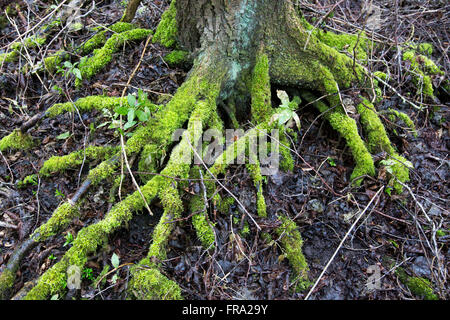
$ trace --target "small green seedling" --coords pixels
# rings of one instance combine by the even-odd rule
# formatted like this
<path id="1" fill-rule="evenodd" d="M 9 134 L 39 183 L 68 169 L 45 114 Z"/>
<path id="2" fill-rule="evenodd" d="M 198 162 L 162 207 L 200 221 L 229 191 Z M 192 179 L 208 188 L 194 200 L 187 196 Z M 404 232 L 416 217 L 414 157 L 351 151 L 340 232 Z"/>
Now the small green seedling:
<path id="1" fill-rule="evenodd" d="M 116 253 L 113 253 L 112 257 L 111 258 L 111 263 L 114 268 L 114 269 L 118 269 L 120 265 L 120 259 Z M 112 278 L 111 280 L 114 285 L 117 281 L 118 277 L 117 273 L 115 273 Z"/>
<path id="2" fill-rule="evenodd" d="M 64 192 L 63 194 L 60 190 L 56 189 L 55 190 L 55 195 L 56 197 L 60 197 L 65 198 Z"/>
<path id="3" fill-rule="evenodd" d="M 73 64 L 69 61 L 65 61 L 64 63 L 64 67 L 67 69 L 64 72 L 66 79 L 69 74 L 73 74 L 77 79 L 82 80 L 81 70 L 76 67 L 78 63 L 79 62 L 77 62 Z"/>
<path id="4" fill-rule="evenodd" d="M 36 186 L 38 183 L 36 179 L 37 179 L 37 176 L 34 174 L 33 174 L 26 177 L 21 181 L 17 181 L 19 182 L 17 184 L 18 188 L 22 188 L 29 184 Z"/>
<path id="5" fill-rule="evenodd" d="M 136 100 L 136 95 L 128 94 L 127 98 L 128 106 L 121 106 L 116 108 L 115 111 L 118 115 L 127 116 L 127 121 L 123 128 L 125 131 L 137 124 L 139 122 L 144 122 L 148 121 L 151 116 L 151 112 L 150 108 L 146 105 L 148 100 L 147 95 L 140 88 L 138 92 L 138 97 Z"/>
<path id="6" fill-rule="evenodd" d="M 328 157 L 327 160 L 330 166 L 335 167 L 336 165 L 336 163 L 334 159 L 330 157 Z"/>
<path id="7" fill-rule="evenodd" d="M 57 258 L 53 255 L 55 254 L 49 254 L 51 255 L 47 258 L 50 260 L 56 260 Z"/>
<path id="8" fill-rule="evenodd" d="M 277 121 L 279 125 L 286 125 L 286 127 L 292 127 L 294 123 L 295 123 L 299 131 L 301 127 L 299 118 L 295 111 L 299 107 L 297 106 L 301 103 L 301 99 L 299 97 L 295 96 L 291 102 L 288 95 L 285 91 L 277 90 L 277 96 L 281 101 L 281 105 L 276 109 L 276 113 L 271 117 L 270 123 Z"/>
<path id="9" fill-rule="evenodd" d="M 392 194 L 392 192 L 393 188 L 388 186 L 388 187 L 385 188 L 385 193 L 389 195 L 390 197 Z"/>
<path id="10" fill-rule="evenodd" d="M 61 94 L 63 93 L 63 89 L 57 85 L 53 85 L 52 87 L 52 91 L 57 92 L 55 93 Z"/>
<path id="11" fill-rule="evenodd" d="M 66 240 L 64 244 L 63 245 L 64 247 L 70 245 L 72 245 L 74 240 L 74 238 L 72 234 L 73 233 L 68 232 L 65 237 Z"/>
<path id="12" fill-rule="evenodd" d="M 93 281 L 94 281 L 93 272 L 92 268 L 84 268 L 82 272 L 82 279 L 87 279 Z"/>

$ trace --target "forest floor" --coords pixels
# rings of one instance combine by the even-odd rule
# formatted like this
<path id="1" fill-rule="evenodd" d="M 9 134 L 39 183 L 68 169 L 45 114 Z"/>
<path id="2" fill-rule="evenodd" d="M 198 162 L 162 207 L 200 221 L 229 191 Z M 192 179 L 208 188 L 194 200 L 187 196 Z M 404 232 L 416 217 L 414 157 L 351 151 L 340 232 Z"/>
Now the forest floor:
<path id="1" fill-rule="evenodd" d="M 366 20 L 359 1 L 334 1 L 320 0 L 314 5 L 302 4 L 305 17 L 314 24 L 320 21 L 321 28 L 332 31 L 351 32 L 366 25 L 368 32 L 381 44 L 373 54 L 370 69 L 388 72 L 397 92 L 425 108 L 419 111 L 404 102 L 389 88 L 384 88 L 385 99 L 377 110 L 394 108 L 409 115 L 416 125 L 418 136 L 414 137 L 400 125 L 383 118 L 393 145 L 414 165 L 408 187 L 399 195 L 382 192 L 341 246 L 340 242 L 350 229 L 356 218 L 382 186 L 387 184 L 385 172 L 380 171 L 375 178 L 366 180 L 359 189 L 350 189 L 348 179 L 355 165 L 346 144 L 313 107 L 302 104 L 297 112 L 301 121 L 301 129 L 292 146 L 295 165 L 293 172 L 281 172 L 269 177 L 264 192 L 269 212 L 284 212 L 295 218 L 304 240 L 303 250 L 310 267 L 309 278 L 314 282 L 327 267 L 310 299 L 340 299 L 422 299 L 400 281 L 398 272 L 401 267 L 408 275 L 429 279 L 435 294 L 442 299 L 449 299 L 448 279 L 450 231 L 448 204 L 449 192 L 449 112 L 448 93 L 437 91 L 435 102 L 421 103 L 421 99 L 407 83 L 408 63 L 397 57 L 396 45 L 408 40 L 433 43 L 433 61 L 449 74 L 448 29 L 450 6 L 438 1 L 399 1 L 398 8 L 391 2 L 372 1 L 376 12 Z M 250 226 L 250 233 L 238 232 L 246 222 L 238 207 L 232 206 L 228 215 L 213 215 L 219 243 L 213 252 L 204 250 L 187 218 L 178 222 L 169 244 L 168 258 L 164 263 L 164 273 L 179 284 L 186 299 L 303 299 L 308 292 L 295 293 L 291 284 L 292 271 L 277 242 L 266 243 Z M 46 221 L 61 201 L 74 194 L 90 166 L 35 180 L 34 184 L 20 187 L 19 181 L 38 171 L 44 161 L 54 155 L 65 155 L 86 145 L 117 145 L 120 139 L 108 126 L 98 127 L 110 119 L 99 111 L 83 114 L 67 114 L 45 120 L 31 132 L 41 142 L 40 146 L 27 151 L 5 151 L 0 154 L 0 221 L 8 226 L 0 226 L 0 271 L 14 250 L 37 227 Z M 56 103 L 91 95 L 120 96 L 144 49 L 145 41 L 125 45 L 105 69 L 76 91 L 73 85 L 74 76 L 23 73 L 19 71 L 26 62 L 25 56 L 14 63 L 5 64 L 0 70 L 0 139 L 29 118 Z M 129 264 L 136 263 L 146 255 L 154 227 L 162 210 L 158 203 L 151 206 L 154 216 L 144 212 L 135 215 L 129 225 L 110 236 L 108 249 L 90 259 L 83 273 L 82 289 L 75 294 L 84 299 L 125 299 L 129 275 Z M 40 244 L 26 255 L 17 274 L 14 293 L 44 272 L 63 256 L 70 244 L 70 233 L 73 237 L 81 228 L 101 219 L 109 209 L 109 183 L 88 192 L 82 208 L 82 215 L 62 234 Z M 141 87 L 155 104 L 167 101 L 185 78 L 187 70 L 171 67 L 162 59 L 170 50 L 150 42 L 128 92 L 132 93 Z M 31 7 L 21 1 L 12 1 L 20 4 L 20 8 L 0 32 L 0 51 L 17 38 L 17 29 L 22 33 L 31 28 L 45 13 L 41 0 Z M 225 185 L 251 213 L 256 213 L 256 195 L 253 183 L 245 167 L 236 165 L 230 168 Z M 120 19 L 124 9 L 120 1 L 97 1 L 93 11 L 89 5 L 82 8 L 84 26 L 108 25 Z M 77 31 L 62 31 L 48 47 L 30 49 L 29 54 L 34 60 L 72 44 L 80 44 L 93 34 L 84 28 Z M 134 22 L 154 31 L 169 1 L 153 0 L 139 11 Z M 97 288 L 93 283 L 107 265 L 112 269 L 111 257 L 114 253 L 125 266 L 106 276 L 106 282 Z M 135 191 L 128 175 L 122 185 L 122 195 Z M 192 180 L 188 192 L 199 192 L 200 184 Z M 381 277 L 373 289 L 370 280 L 378 273 Z M 235 229 L 234 240 L 230 240 L 230 226 Z M 325 19 L 321 18 L 332 9 L 334 14 Z"/>

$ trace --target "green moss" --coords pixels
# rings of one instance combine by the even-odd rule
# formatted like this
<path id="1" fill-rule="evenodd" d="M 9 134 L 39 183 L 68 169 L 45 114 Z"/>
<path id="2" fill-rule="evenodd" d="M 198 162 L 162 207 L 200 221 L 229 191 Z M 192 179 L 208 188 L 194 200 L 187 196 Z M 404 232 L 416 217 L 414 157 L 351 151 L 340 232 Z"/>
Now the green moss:
<path id="1" fill-rule="evenodd" d="M 3 137 L 0 141 L 0 151 L 11 150 L 26 150 L 31 148 L 35 146 L 37 144 L 36 143 L 31 136 L 26 133 L 22 133 L 20 130 L 17 129 L 7 136 Z"/>
<path id="2" fill-rule="evenodd" d="M 372 103 L 370 103 L 367 99 L 363 99 L 363 102 L 357 105 L 357 110 L 361 116 L 361 121 L 365 130 L 367 134 L 367 138 L 368 148 L 371 153 L 378 153 L 384 151 L 392 155 L 395 151 L 391 144 L 384 127 L 376 112 L 376 110 Z"/>
<path id="3" fill-rule="evenodd" d="M 106 215 L 104 219 L 80 230 L 72 246 L 66 253 L 62 259 L 40 277 L 37 284 L 27 295 L 24 299 L 39 300 L 45 299 L 54 294 L 62 294 L 65 289 L 65 283 L 67 279 L 66 271 L 68 267 L 74 265 L 82 269 L 87 261 L 89 255 L 94 253 L 98 247 L 106 243 L 108 235 L 120 228 L 124 224 L 131 220 L 134 211 L 140 210 L 144 207 L 144 202 L 138 190 L 128 196 L 122 201 L 116 204 Z M 159 181 L 156 177 L 140 188 L 147 202 L 150 202 L 157 194 Z"/>
<path id="4" fill-rule="evenodd" d="M 66 202 L 56 209 L 50 218 L 46 223 L 42 225 L 34 231 L 31 237 L 36 241 L 44 241 L 50 237 L 55 235 L 62 230 L 67 227 L 72 220 L 79 215 L 79 211 L 77 207 L 70 204 L 70 203 Z"/>
<path id="5" fill-rule="evenodd" d="M 429 57 L 432 55 L 433 51 L 433 45 L 430 43 L 425 42 L 423 43 L 418 43 L 420 44 L 414 43 L 409 42 L 405 45 L 409 48 L 405 51 L 409 50 L 413 50 Z"/>
<path id="6" fill-rule="evenodd" d="M 271 96 L 270 82 L 269 71 L 269 60 L 267 55 L 263 54 L 259 54 L 256 58 L 256 62 L 255 66 L 253 70 L 251 81 L 251 87 L 250 89 L 252 102 L 251 107 L 251 112 L 253 121 L 257 124 L 267 120 L 272 115 Z"/>
<path id="7" fill-rule="evenodd" d="M 119 161 L 106 160 L 101 163 L 97 166 L 89 171 L 88 175 L 88 179 L 95 185 L 99 184 L 102 181 L 112 176 L 115 172 L 118 164 L 116 163 Z"/>
<path id="8" fill-rule="evenodd" d="M 1 53 L 0 56 L 0 65 L 4 63 L 9 63 L 13 62 L 17 60 L 19 56 L 19 54 L 17 50 L 13 50 L 7 53 Z"/>
<path id="9" fill-rule="evenodd" d="M 1 274 L 0 275 L 0 300 L 5 300 L 9 298 L 9 295 L 10 291 L 14 284 L 15 278 L 15 273 L 10 270 L 6 268 L 5 268 Z"/>
<path id="10" fill-rule="evenodd" d="M 69 55 L 66 51 L 62 50 L 59 50 L 50 56 L 44 59 L 44 65 L 47 72 L 52 73 L 56 72 L 58 70 L 58 66 L 60 66 L 65 59 L 66 61 L 69 57 Z"/>
<path id="11" fill-rule="evenodd" d="M 153 241 L 148 254 L 149 257 L 155 257 L 160 260 L 164 260 L 166 255 L 165 248 L 169 236 L 173 228 L 173 223 L 167 223 L 172 220 L 179 218 L 183 210 L 183 205 L 180 197 L 179 192 L 176 188 L 176 182 L 171 179 L 166 177 L 178 177 L 184 179 L 189 177 L 190 166 L 192 157 L 191 146 L 195 149 L 202 133 L 202 124 L 206 123 L 216 110 L 215 101 L 215 96 L 212 103 L 208 103 L 201 101 L 197 102 L 195 109 L 189 120 L 187 132 L 180 142 L 174 149 L 167 165 L 160 173 L 164 176 L 159 194 L 161 200 L 164 208 L 164 212 L 158 224 L 155 228 L 153 234 Z M 206 224 L 200 226 L 201 236 L 206 241 L 210 235 L 206 230 Z M 202 218 L 197 217 L 199 224 Z M 218 95 L 217 90 L 213 95 Z M 185 155 L 189 155 L 187 159 Z"/>
<path id="12" fill-rule="evenodd" d="M 169 65 L 173 66 L 182 64 L 186 62 L 189 55 L 189 52 L 181 50 L 175 50 L 165 56 L 164 59 Z"/>
<path id="13" fill-rule="evenodd" d="M 403 268 L 398 267 L 395 272 L 401 282 L 406 285 L 413 294 L 421 297 L 427 300 L 438 300 L 438 296 L 433 293 L 433 289 L 429 280 L 422 277 L 412 277 L 408 276 Z"/>
<path id="14" fill-rule="evenodd" d="M 296 224 L 286 216 L 280 216 L 279 218 L 282 223 L 275 231 L 278 236 L 281 237 L 281 243 L 285 251 L 285 255 L 288 259 L 293 269 L 296 276 L 296 281 L 298 281 L 297 290 L 301 291 L 306 289 L 310 284 L 308 277 L 308 272 L 309 268 L 305 258 L 302 252 L 302 248 L 303 242 L 300 232 L 299 232 Z"/>
<path id="15" fill-rule="evenodd" d="M 113 54 L 119 50 L 126 43 L 130 41 L 134 41 L 141 40 L 147 37 L 152 34 L 152 30 L 142 29 L 134 29 L 114 34 L 108 39 L 103 47 L 99 49 L 94 50 L 93 56 L 89 58 L 80 60 L 79 67 L 81 74 L 83 80 L 91 78 L 108 64 L 113 58 Z M 76 86 L 80 86 L 82 80 L 76 78 Z"/>
<path id="16" fill-rule="evenodd" d="M 176 0 L 172 0 L 170 6 L 163 14 L 154 36 L 152 40 L 155 43 L 159 43 L 168 48 L 174 47 L 176 45 L 177 31 L 178 33 L 176 18 Z"/>
<path id="17" fill-rule="evenodd" d="M 81 46 L 81 54 L 84 55 L 91 53 L 95 49 L 99 48 L 105 44 L 107 40 L 107 31 L 111 31 L 115 33 L 120 33 L 131 30 L 137 28 L 133 24 L 129 23 L 121 22 L 117 22 L 107 28 L 101 27 L 97 29 L 98 32 Z M 99 31 L 104 28 L 105 30 Z"/>
<path id="18" fill-rule="evenodd" d="M 142 298 L 151 299 L 164 297 L 167 293 L 168 287 L 160 284 L 169 284 L 169 287 L 176 289 L 177 294 L 167 296 L 171 299 L 177 299 L 181 297 L 178 286 L 164 277 L 159 277 L 159 271 L 155 270 L 159 266 L 149 261 L 161 261 L 165 260 L 167 255 L 166 248 L 170 235 L 174 228 L 174 220 L 179 218 L 184 208 L 178 189 L 179 182 L 168 177 L 178 177 L 182 180 L 189 177 L 190 167 L 192 157 L 191 146 L 196 150 L 199 139 L 203 131 L 204 124 L 209 122 L 210 119 L 216 111 L 216 106 L 215 102 L 219 92 L 218 87 L 206 93 L 205 100 L 195 102 L 195 109 L 189 117 L 188 128 L 180 142 L 175 147 L 172 152 L 167 166 L 161 171 L 161 175 L 154 177 L 151 181 L 157 179 L 159 187 L 158 194 L 164 208 L 163 214 L 153 232 L 153 240 L 146 258 L 139 262 L 139 266 L 150 265 L 154 268 L 149 271 L 135 270 L 130 288 L 134 294 Z M 202 220 L 199 214 L 194 220 L 198 228 L 199 236 L 204 244 L 209 246 L 211 242 L 211 234 L 212 230 L 207 230 L 209 227 L 206 220 Z M 200 199 L 194 200 L 193 207 L 198 208 Z"/>
<path id="19" fill-rule="evenodd" d="M 393 117 L 394 119 L 391 118 L 392 121 L 395 121 L 395 118 L 397 118 L 401 120 L 410 130 L 414 136 L 415 137 L 417 137 L 417 133 L 416 128 L 414 123 L 408 115 L 395 109 L 389 108 L 388 111 Z"/>
<path id="20" fill-rule="evenodd" d="M 132 273 L 134 274 L 130 282 L 130 291 L 136 299 L 143 300 L 181 300 L 182 298 L 180 287 L 173 281 L 164 276 L 156 268 L 142 269 L 142 267 L 136 267 L 140 269 Z"/>
<path id="21" fill-rule="evenodd" d="M 280 136 L 279 137 L 280 144 L 279 147 L 279 152 L 281 157 L 280 162 L 280 169 L 286 172 L 291 172 L 294 170 L 294 166 L 295 162 L 290 150 L 289 145 L 290 147 L 290 142 L 286 134 L 285 133 L 286 129 L 284 126 L 280 126 L 279 129 Z"/>
<path id="22" fill-rule="evenodd" d="M 111 157 L 114 153 L 118 151 L 118 148 L 112 147 L 107 147 L 87 146 L 84 150 L 80 150 L 69 154 L 65 156 L 53 156 L 45 162 L 39 172 L 41 176 L 49 176 L 54 173 L 64 171 L 68 169 L 76 167 L 82 164 L 84 158 L 89 161 L 90 160 L 94 160 L 107 158 Z"/>
<path id="23" fill-rule="evenodd" d="M 192 216 L 192 223 L 196 231 L 196 233 L 204 248 L 214 248 L 215 237 L 214 232 L 207 219 L 207 211 L 204 210 L 204 201 L 202 197 L 195 195 L 191 200 L 190 207 L 191 213 L 198 212 Z"/>
<path id="24" fill-rule="evenodd" d="M 363 67 L 357 61 L 338 50 L 349 50 L 353 54 L 352 42 L 356 46 L 357 36 L 335 35 L 331 32 L 313 31 L 311 26 L 304 19 L 293 16 L 288 18 L 287 24 L 294 26 L 287 32 L 297 41 L 288 41 L 285 37 L 280 37 L 276 34 L 272 34 L 266 50 L 270 56 L 271 66 L 271 79 L 282 85 L 296 85 L 305 89 L 319 91 L 323 94 L 328 94 L 327 98 L 333 107 L 339 105 L 338 89 L 348 88 L 356 81 L 363 83 L 367 81 Z M 368 44 L 362 34 L 357 45 L 362 47 Z M 362 60 L 365 50 L 357 49 L 357 54 Z"/>
<path id="25" fill-rule="evenodd" d="M 388 137 L 386 131 L 377 114 L 374 106 L 367 100 L 363 98 L 363 102 L 357 105 L 357 110 L 361 116 L 361 121 L 367 134 L 368 146 L 369 151 L 374 154 L 379 152 L 384 151 L 391 157 L 388 158 L 392 161 L 391 170 L 391 174 L 397 179 L 403 183 L 409 181 L 409 174 L 408 161 L 397 154 Z M 402 192 L 402 186 L 394 178 L 391 183 L 398 194 Z"/>
<path id="26" fill-rule="evenodd" d="M 183 179 L 188 177 L 190 165 L 182 162 L 185 151 L 190 148 L 189 142 L 185 137 L 173 150 L 169 162 L 160 175 L 154 177 L 140 188 L 144 198 L 143 200 L 139 191 L 134 192 L 112 207 L 103 220 L 80 230 L 72 246 L 60 261 L 42 275 L 37 284 L 28 294 L 26 299 L 44 299 L 51 294 L 62 293 L 64 289 L 64 282 L 67 278 L 65 272 L 70 265 L 75 265 L 82 269 L 87 260 L 89 255 L 94 253 L 98 247 L 106 243 L 108 235 L 115 231 L 128 222 L 133 217 L 133 212 L 141 210 L 145 204 L 144 199 L 148 203 L 158 195 L 164 205 L 164 213 L 154 232 L 153 241 L 149 251 L 149 256 L 161 260 L 166 256 L 165 247 L 174 225 L 171 221 L 180 216 L 183 208 L 176 181 L 167 177 L 179 177 Z M 189 78 L 162 112 L 155 116 L 155 132 L 152 131 L 150 136 L 153 141 L 168 145 L 174 130 L 181 127 L 186 118 L 190 118 L 188 126 L 188 134 L 195 148 L 195 143 L 200 137 L 203 129 L 195 130 L 195 122 L 207 123 L 216 111 L 215 102 L 219 91 L 221 80 L 216 74 L 214 78 L 201 81 L 194 75 Z M 93 179 L 100 179 L 100 176 L 107 174 L 114 170 L 109 160 L 102 163 L 98 168 L 97 175 L 93 174 Z M 143 146 L 140 142 L 146 140 L 141 137 L 131 145 L 127 145 L 127 149 L 140 150 Z M 198 94 L 202 97 L 203 101 L 198 101 Z M 195 107 L 195 111 L 191 115 L 191 110 Z M 156 133 L 156 127 L 162 131 Z"/>
<path id="27" fill-rule="evenodd" d="M 367 51 L 371 42 L 363 31 L 360 35 L 346 34 L 337 34 L 333 32 L 329 31 L 324 31 L 320 29 L 314 29 L 313 33 L 320 41 L 333 48 L 341 52 L 345 52 L 352 56 L 356 54 L 356 58 L 361 62 L 367 61 Z"/>
<path id="28" fill-rule="evenodd" d="M 141 172 L 140 176 L 141 180 L 145 182 L 151 179 L 152 174 L 144 174 L 147 173 L 152 173 L 157 172 L 157 167 L 156 162 L 160 159 L 156 159 L 160 149 L 158 145 L 152 144 L 146 144 L 143 149 L 140 156 L 140 160 L 138 165 L 140 173 Z"/>
<path id="29" fill-rule="evenodd" d="M 229 212 L 230 207 L 235 203 L 235 199 L 233 197 L 229 196 L 222 199 L 221 200 L 216 202 L 216 206 L 218 211 L 223 214 L 228 214 Z"/>
<path id="30" fill-rule="evenodd" d="M 250 163 L 246 165 L 248 171 L 249 171 L 252 178 L 257 191 L 257 208 L 258 216 L 261 217 L 267 217 L 267 213 L 265 199 L 263 193 L 263 184 L 264 180 L 262 175 L 259 161 L 257 159 L 253 159 L 255 163 Z"/>
<path id="31" fill-rule="evenodd" d="M 403 187 L 401 183 L 409 182 L 409 169 L 413 168 L 412 164 L 409 161 L 395 153 L 391 156 L 390 156 L 385 160 L 381 161 L 381 164 L 386 164 L 386 169 L 390 177 L 389 183 L 387 184 L 391 187 L 399 194 L 403 191 Z"/>
<path id="32" fill-rule="evenodd" d="M 425 298 L 425 300 L 438 300 L 438 298 L 433 292 L 430 281 L 424 278 L 418 277 L 409 277 L 406 284 L 413 294 L 420 296 Z"/>
<path id="33" fill-rule="evenodd" d="M 365 175 L 375 176 L 375 166 L 372 157 L 360 136 L 358 130 L 355 120 L 351 118 L 341 111 L 330 111 L 328 106 L 321 101 L 316 101 L 313 105 L 321 112 L 322 112 L 333 128 L 344 138 L 352 153 L 353 158 L 355 162 L 355 167 L 352 173 L 351 178 L 352 180 L 358 177 Z M 302 97 L 309 102 L 313 102 L 317 99 L 309 92 L 302 92 Z M 362 179 L 357 179 L 354 184 L 359 185 L 362 181 Z"/>
<path id="34" fill-rule="evenodd" d="M 430 97 L 434 97 L 434 91 L 431 76 L 434 75 L 445 75 L 444 71 L 440 70 L 440 68 L 429 58 L 423 55 L 417 54 L 415 50 L 408 50 L 403 53 L 403 60 L 411 62 L 410 70 L 415 84 L 418 88 L 417 94 L 423 94 Z"/>
<path id="35" fill-rule="evenodd" d="M 98 110 L 100 111 L 105 108 L 111 110 L 121 105 L 128 105 L 127 98 L 100 96 L 90 96 L 81 98 L 74 102 L 59 103 L 55 104 L 49 108 L 46 112 L 46 117 L 55 117 L 61 114 L 68 112 L 75 112 L 77 108 L 81 112 L 88 112 L 94 110 Z"/>
<path id="36" fill-rule="evenodd" d="M 46 41 L 46 37 L 31 36 L 29 37 L 24 39 L 23 42 L 17 42 L 13 43 L 10 47 L 10 51 L 6 53 L 0 54 L 0 64 L 5 63 L 10 63 L 16 61 L 19 57 L 20 53 L 23 48 L 27 48 L 29 49 L 34 48 L 38 46 L 42 46 Z"/>

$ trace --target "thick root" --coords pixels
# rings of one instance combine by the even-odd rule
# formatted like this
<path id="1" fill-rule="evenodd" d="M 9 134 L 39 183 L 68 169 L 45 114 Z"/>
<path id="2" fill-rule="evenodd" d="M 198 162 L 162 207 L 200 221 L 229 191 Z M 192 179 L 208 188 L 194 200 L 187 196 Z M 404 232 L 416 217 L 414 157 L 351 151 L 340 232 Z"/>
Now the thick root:
<path id="1" fill-rule="evenodd" d="M 159 273 L 156 269 L 161 261 L 166 260 L 166 248 L 169 237 L 174 228 L 173 220 L 179 218 L 184 208 L 178 190 L 177 181 L 166 177 L 174 177 L 184 179 L 189 178 L 190 164 L 192 160 L 192 152 L 197 148 L 200 137 L 203 132 L 203 125 L 208 122 L 216 111 L 215 101 L 219 92 L 214 90 L 212 95 L 210 94 L 207 101 L 198 101 L 194 111 L 189 119 L 188 128 L 181 141 L 174 149 L 167 165 L 161 172 L 161 176 L 154 177 L 161 181 L 161 185 L 159 195 L 164 208 L 164 212 L 160 220 L 153 233 L 153 240 L 148 253 L 147 257 L 139 262 L 138 267 L 134 268 L 132 273 L 133 279 L 130 283 L 130 292 L 133 293 L 139 292 L 137 298 L 153 299 L 155 297 L 163 297 L 167 295 L 167 291 L 154 291 L 156 290 L 167 289 L 168 286 L 173 289 L 175 285 Z M 143 269 L 142 266 L 150 266 L 151 269 Z M 180 298 L 181 296 L 176 295 L 171 298 Z M 178 293 L 179 289 L 174 291 Z"/>
<path id="2" fill-rule="evenodd" d="M 152 40 L 155 43 L 159 43 L 168 48 L 174 47 L 177 42 L 177 35 L 178 31 L 176 17 L 176 0 L 172 0 L 169 9 L 164 12 L 159 23 L 156 31 L 154 36 Z"/>
<path id="3" fill-rule="evenodd" d="M 68 169 L 74 168 L 82 164 L 84 160 L 89 161 L 107 159 L 111 158 L 115 154 L 119 151 L 117 147 L 104 147 L 90 146 L 82 150 L 76 151 L 65 156 L 54 156 L 49 159 L 45 161 L 39 172 L 40 176 L 46 177 L 58 172 L 62 172 Z"/>
<path id="4" fill-rule="evenodd" d="M 95 51 L 93 56 L 89 58 L 81 60 L 79 66 L 81 76 L 83 80 L 87 80 L 91 78 L 108 64 L 112 59 L 112 55 L 122 47 L 126 42 L 131 41 L 141 40 L 146 38 L 152 34 L 152 30 L 142 29 L 131 29 L 133 30 L 126 31 L 112 35 L 106 42 L 102 48 Z M 82 81 L 81 79 L 77 78 L 75 84 L 78 88 L 81 85 Z"/>
<path id="5" fill-rule="evenodd" d="M 380 119 L 377 114 L 374 106 L 367 99 L 363 99 L 362 103 L 358 104 L 356 108 L 361 117 L 361 122 L 367 134 L 368 146 L 369 151 L 373 154 L 383 151 L 387 153 L 388 157 L 387 161 L 388 167 L 387 171 L 393 177 L 389 183 L 389 186 L 394 189 L 397 193 L 401 193 L 403 189 L 402 183 L 409 181 L 409 169 L 413 168 L 412 164 L 396 152 L 389 139 L 385 129 Z M 397 182 L 398 179 L 401 183 Z"/>
<path id="6" fill-rule="evenodd" d="M 155 179 L 148 182 L 145 186 L 141 187 L 141 190 L 144 200 L 137 191 L 130 195 L 122 201 L 116 204 L 108 213 L 104 219 L 94 224 L 80 230 L 72 246 L 66 253 L 63 258 L 43 274 L 39 279 L 37 284 L 27 295 L 24 299 L 31 300 L 39 300 L 46 299 L 50 296 L 56 294 L 62 295 L 65 289 L 67 278 L 66 272 L 69 266 L 76 266 L 82 269 L 86 263 L 89 255 L 95 253 L 98 247 L 106 244 L 108 235 L 115 231 L 127 222 L 131 220 L 134 211 L 142 210 L 146 203 L 150 202 L 156 196 L 158 189 L 158 181 Z"/>
<path id="7" fill-rule="evenodd" d="M 287 217 L 283 216 L 280 216 L 279 219 L 282 223 L 276 230 L 277 235 L 282 238 L 280 240 L 285 251 L 285 255 L 288 259 L 294 271 L 296 278 L 293 282 L 296 282 L 296 291 L 302 291 L 306 289 L 310 285 L 310 281 L 308 279 L 308 272 L 309 268 L 305 258 L 302 252 L 302 248 L 303 242 L 300 232 L 299 232 L 295 223 Z"/>

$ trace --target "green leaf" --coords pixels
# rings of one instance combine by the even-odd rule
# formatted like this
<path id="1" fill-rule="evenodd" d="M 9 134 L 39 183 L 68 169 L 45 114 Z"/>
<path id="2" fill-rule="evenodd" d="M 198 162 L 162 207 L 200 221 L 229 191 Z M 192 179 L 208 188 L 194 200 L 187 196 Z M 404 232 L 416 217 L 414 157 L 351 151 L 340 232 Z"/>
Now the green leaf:
<path id="1" fill-rule="evenodd" d="M 131 107 L 135 107 L 137 104 L 136 97 L 134 95 L 130 94 L 128 94 L 127 99 L 128 103 Z"/>
<path id="2" fill-rule="evenodd" d="M 56 139 L 62 140 L 66 139 L 70 137 L 70 132 L 68 131 L 66 132 L 61 134 L 57 136 L 56 135 Z"/>
<path id="3" fill-rule="evenodd" d="M 126 106 L 118 106 L 120 107 L 116 107 L 114 110 L 117 114 L 122 115 L 124 116 L 128 114 L 128 109 L 130 109 Z"/>
<path id="4" fill-rule="evenodd" d="M 133 122 L 129 122 L 125 123 L 125 124 L 123 128 L 125 130 L 127 130 L 132 127 L 138 122 L 135 121 L 131 121 Z M 122 134 L 123 136 L 123 131 Z"/>
<path id="5" fill-rule="evenodd" d="M 104 122 L 96 127 L 98 128 L 96 129 L 101 128 L 109 124 L 110 123 L 108 120 L 107 122 Z"/>
<path id="6" fill-rule="evenodd" d="M 72 68 L 73 66 L 71 62 L 67 61 L 64 62 L 64 67 L 68 68 Z"/>
<path id="7" fill-rule="evenodd" d="M 148 98 L 147 92 L 146 94 L 142 89 L 139 88 L 138 91 L 138 101 L 141 105 L 146 102 L 147 102 Z"/>
<path id="8" fill-rule="evenodd" d="M 287 93 L 285 91 L 281 90 L 277 90 L 277 95 L 278 97 L 281 101 L 281 106 L 279 107 L 287 107 L 289 103 L 289 97 Z"/>
<path id="9" fill-rule="evenodd" d="M 112 265 L 114 268 L 118 268 L 120 263 L 120 260 L 117 254 L 115 253 L 114 252 L 111 258 L 111 261 Z"/>
<path id="10" fill-rule="evenodd" d="M 79 80 L 83 80 L 82 77 L 81 72 L 78 68 L 74 68 L 72 71 L 72 72 Z"/>
<path id="11" fill-rule="evenodd" d="M 136 113 L 137 118 L 138 116 L 139 121 L 145 122 L 146 121 L 149 119 L 149 115 L 145 112 L 141 110 L 137 110 Z"/>
<path id="12" fill-rule="evenodd" d="M 288 109 L 282 109 L 280 113 L 279 113 L 280 115 L 278 119 L 278 121 L 279 125 L 283 125 L 285 123 L 290 119 L 292 118 L 292 111 Z"/>
<path id="13" fill-rule="evenodd" d="M 301 127 L 300 120 L 298 116 L 295 112 L 292 112 L 292 115 L 298 129 L 300 132 Z"/>
<path id="14" fill-rule="evenodd" d="M 128 123 L 134 122 L 133 121 L 135 117 L 135 111 L 137 111 L 133 108 L 130 108 L 128 111 L 127 115 L 127 119 Z"/>

